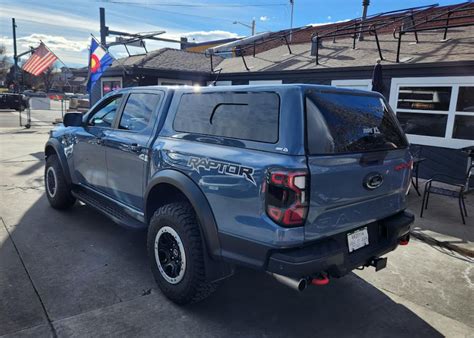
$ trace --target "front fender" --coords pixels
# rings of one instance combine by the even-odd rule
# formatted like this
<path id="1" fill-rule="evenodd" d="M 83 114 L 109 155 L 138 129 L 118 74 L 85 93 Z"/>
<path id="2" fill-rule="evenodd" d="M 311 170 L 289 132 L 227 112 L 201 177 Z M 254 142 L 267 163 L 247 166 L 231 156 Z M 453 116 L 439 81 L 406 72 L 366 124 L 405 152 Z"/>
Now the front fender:
<path id="1" fill-rule="evenodd" d="M 58 157 L 62 169 L 65 177 L 68 184 L 72 183 L 68 162 L 65 155 L 63 146 L 62 145 L 58 140 L 54 138 L 50 138 L 47 142 L 45 146 L 45 157 L 47 157 L 49 152 L 51 151 L 47 150 L 52 148 Z"/>

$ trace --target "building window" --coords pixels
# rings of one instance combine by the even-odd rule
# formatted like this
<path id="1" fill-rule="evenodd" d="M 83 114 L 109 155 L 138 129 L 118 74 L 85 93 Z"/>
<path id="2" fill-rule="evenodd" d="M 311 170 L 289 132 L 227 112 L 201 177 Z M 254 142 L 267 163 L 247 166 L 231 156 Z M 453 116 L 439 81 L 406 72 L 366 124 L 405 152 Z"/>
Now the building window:
<path id="1" fill-rule="evenodd" d="M 208 81 L 207 84 L 209 86 L 230 86 L 232 85 L 232 81 L 224 80 L 222 81 Z"/>
<path id="2" fill-rule="evenodd" d="M 355 89 L 370 91 L 372 90 L 372 80 L 370 79 L 349 79 L 345 80 L 332 80 L 331 83 L 332 86 L 344 88 Z"/>
<path id="3" fill-rule="evenodd" d="M 447 123 L 447 114 L 426 114 L 408 113 L 400 112 L 396 115 L 405 133 L 411 134 L 440 137 L 444 137 L 446 129 Z"/>
<path id="4" fill-rule="evenodd" d="M 192 86 L 193 84 L 194 83 L 190 80 L 183 80 L 173 79 L 163 78 L 159 78 L 158 81 L 158 85 L 169 86 L 183 86 L 187 85 Z"/>
<path id="5" fill-rule="evenodd" d="M 397 108 L 415 110 L 445 111 L 448 112 L 451 98 L 452 87 L 422 87 L 400 87 L 398 97 Z"/>
<path id="6" fill-rule="evenodd" d="M 391 88 L 390 103 L 395 112 L 400 123 L 411 143 L 459 149 L 465 147 L 474 145 L 472 141 L 474 137 L 474 77 L 448 77 L 428 78 L 393 78 Z"/>
<path id="7" fill-rule="evenodd" d="M 474 86 L 469 87 L 467 86 L 462 86 L 460 87 L 459 88 L 459 92 L 456 111 L 459 112 L 474 112 Z"/>
<path id="8" fill-rule="evenodd" d="M 456 108 L 453 131 L 453 138 L 458 139 L 463 139 L 474 140 L 474 86 L 459 86 L 459 92 L 456 104 Z"/>
<path id="9" fill-rule="evenodd" d="M 249 80 L 249 85 L 259 85 L 276 84 L 282 84 L 282 80 Z"/>
<path id="10" fill-rule="evenodd" d="M 107 94 L 112 91 L 117 90 L 122 88 L 122 78 L 120 77 L 105 77 L 101 79 L 101 96 L 103 96 Z"/>

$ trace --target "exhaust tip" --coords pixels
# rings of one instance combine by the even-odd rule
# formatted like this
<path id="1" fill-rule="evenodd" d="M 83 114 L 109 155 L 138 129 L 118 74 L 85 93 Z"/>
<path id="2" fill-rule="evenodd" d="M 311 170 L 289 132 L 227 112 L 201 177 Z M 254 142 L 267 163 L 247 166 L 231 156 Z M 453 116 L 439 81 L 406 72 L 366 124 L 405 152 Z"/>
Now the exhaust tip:
<path id="1" fill-rule="evenodd" d="M 271 275 L 278 281 L 283 284 L 295 290 L 300 292 L 307 288 L 307 280 L 303 278 L 301 279 L 297 279 L 281 275 L 274 273 L 268 273 Z"/>
<path id="2" fill-rule="evenodd" d="M 307 280 L 305 279 L 301 279 L 300 281 L 299 279 L 298 287 L 297 287 L 300 292 L 306 289 L 307 285 Z"/>

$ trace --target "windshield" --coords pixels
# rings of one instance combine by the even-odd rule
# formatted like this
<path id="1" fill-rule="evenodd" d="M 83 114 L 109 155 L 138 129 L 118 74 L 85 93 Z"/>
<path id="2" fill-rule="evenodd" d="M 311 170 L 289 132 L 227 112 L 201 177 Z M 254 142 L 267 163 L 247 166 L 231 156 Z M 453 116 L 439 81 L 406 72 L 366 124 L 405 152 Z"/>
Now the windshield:
<path id="1" fill-rule="evenodd" d="M 308 150 L 310 154 L 323 154 L 373 151 L 382 150 L 390 150 L 407 147 L 408 143 L 394 115 L 390 110 L 384 100 L 376 96 L 354 93 L 315 91 L 310 90 L 306 94 L 307 131 Z"/>

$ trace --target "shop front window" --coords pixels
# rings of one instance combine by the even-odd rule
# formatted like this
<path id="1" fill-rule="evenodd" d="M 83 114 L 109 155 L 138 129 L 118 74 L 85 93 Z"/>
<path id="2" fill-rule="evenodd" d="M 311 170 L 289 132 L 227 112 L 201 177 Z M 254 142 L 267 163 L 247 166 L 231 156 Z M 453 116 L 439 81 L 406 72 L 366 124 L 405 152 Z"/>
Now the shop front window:
<path id="1" fill-rule="evenodd" d="M 108 93 L 122 88 L 122 82 L 119 80 L 103 80 L 102 83 L 102 95 L 106 95 Z"/>
<path id="2" fill-rule="evenodd" d="M 390 102 L 403 129 L 412 143 L 459 149 L 465 147 L 474 145 L 474 82 L 472 77 L 444 77 L 436 78 L 393 78 L 390 97 Z"/>

